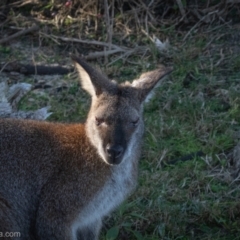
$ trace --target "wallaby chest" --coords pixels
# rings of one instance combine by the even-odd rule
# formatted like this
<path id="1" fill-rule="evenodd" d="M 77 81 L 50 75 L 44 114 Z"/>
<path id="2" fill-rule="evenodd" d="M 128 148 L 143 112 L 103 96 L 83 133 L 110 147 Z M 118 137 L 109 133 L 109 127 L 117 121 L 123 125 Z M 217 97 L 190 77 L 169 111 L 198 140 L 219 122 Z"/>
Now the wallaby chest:
<path id="1" fill-rule="evenodd" d="M 103 186 L 96 193 L 93 197 L 88 203 L 79 213 L 72 226 L 73 231 L 76 231 L 76 229 L 85 227 L 94 223 L 100 220 L 107 215 L 114 209 L 132 192 L 136 185 L 137 177 L 136 163 L 129 159 L 129 161 L 125 160 L 127 161 L 117 166 L 112 166 L 110 173 Z"/>

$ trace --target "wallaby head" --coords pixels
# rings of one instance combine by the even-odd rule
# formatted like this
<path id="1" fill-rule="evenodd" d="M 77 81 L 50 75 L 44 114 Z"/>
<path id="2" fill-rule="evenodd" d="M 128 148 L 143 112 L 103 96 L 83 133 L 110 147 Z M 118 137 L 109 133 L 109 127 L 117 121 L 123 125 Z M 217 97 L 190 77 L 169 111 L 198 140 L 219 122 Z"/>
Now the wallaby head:
<path id="1" fill-rule="evenodd" d="M 111 81 L 101 73 L 87 64 L 83 59 L 74 56 L 75 65 L 78 71 L 83 88 L 91 95 L 92 99 L 91 107 L 88 116 L 86 123 L 86 129 L 87 135 L 93 145 L 97 149 L 98 153 L 105 162 L 110 165 L 119 164 L 124 161 L 131 155 L 131 150 L 134 144 L 138 143 L 142 136 L 144 128 L 142 113 L 143 102 L 147 100 L 152 91 L 163 77 L 171 72 L 172 68 L 162 68 L 142 75 L 140 79 L 136 80 L 131 84 L 127 82 L 118 85 L 115 81 Z"/>

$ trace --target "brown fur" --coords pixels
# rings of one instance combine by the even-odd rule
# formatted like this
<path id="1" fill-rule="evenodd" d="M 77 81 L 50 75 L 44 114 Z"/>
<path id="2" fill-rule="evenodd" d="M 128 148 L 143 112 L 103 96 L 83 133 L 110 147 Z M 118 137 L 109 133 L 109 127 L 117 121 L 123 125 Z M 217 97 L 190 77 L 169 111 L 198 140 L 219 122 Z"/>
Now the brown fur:
<path id="1" fill-rule="evenodd" d="M 4 217 L 0 215 L 0 222 L 5 221 L 7 216 L 11 216 L 10 212 L 14 212 L 17 215 L 19 207 L 23 210 L 16 219 L 10 219 L 19 227 L 8 229 L 8 231 L 16 232 L 20 231 L 22 236 L 27 235 L 28 229 L 23 232 L 21 225 L 28 220 L 30 225 L 32 225 L 41 206 L 40 202 L 51 205 L 47 209 L 52 212 L 48 213 L 49 221 L 59 226 L 58 219 L 54 219 L 59 212 L 66 216 L 70 216 L 67 222 L 71 223 L 77 213 L 75 211 L 76 207 L 79 208 L 91 199 L 94 193 L 98 192 L 110 174 L 110 165 L 105 164 L 100 158 L 89 142 L 85 132 L 84 125 L 80 124 L 73 125 L 55 124 L 52 123 L 22 120 L 5 119 L 0 121 L 1 149 L 0 153 L 1 157 L 1 168 L 0 189 L 1 197 L 0 202 L 9 209 Z M 45 194 L 52 191 L 51 198 Z M 63 193 L 68 196 L 67 199 L 61 197 Z M 59 206 L 64 206 L 69 205 L 67 209 L 63 209 Z M 45 184 L 50 181 L 52 184 Z M 7 141 L 11 137 L 11 142 Z M 78 183 L 81 178 L 81 184 Z M 67 201 L 66 203 L 60 201 Z"/>

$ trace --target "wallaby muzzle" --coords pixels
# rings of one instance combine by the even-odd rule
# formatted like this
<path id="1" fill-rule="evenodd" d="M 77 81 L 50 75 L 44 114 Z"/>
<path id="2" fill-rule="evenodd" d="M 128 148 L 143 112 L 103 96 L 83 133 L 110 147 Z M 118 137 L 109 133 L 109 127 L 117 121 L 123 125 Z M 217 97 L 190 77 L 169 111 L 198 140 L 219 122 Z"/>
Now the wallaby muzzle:
<path id="1" fill-rule="evenodd" d="M 112 145 L 111 144 L 107 144 L 105 152 L 106 152 L 107 159 L 106 159 L 108 163 L 112 165 L 121 163 L 123 158 L 124 148 L 120 145 L 116 144 Z"/>

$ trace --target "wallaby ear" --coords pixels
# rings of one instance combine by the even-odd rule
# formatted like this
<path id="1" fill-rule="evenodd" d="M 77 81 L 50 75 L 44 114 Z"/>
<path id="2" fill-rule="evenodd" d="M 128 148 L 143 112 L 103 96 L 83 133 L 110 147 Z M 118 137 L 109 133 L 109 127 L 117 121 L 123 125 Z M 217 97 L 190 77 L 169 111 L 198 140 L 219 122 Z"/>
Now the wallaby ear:
<path id="1" fill-rule="evenodd" d="M 83 90 L 84 88 L 92 97 L 94 96 L 98 96 L 104 91 L 110 91 L 113 86 L 113 84 L 108 78 L 98 71 L 88 64 L 87 63 L 86 61 L 81 58 L 76 56 L 72 56 L 72 60 L 74 61 L 75 65 L 76 68 L 79 74 Z"/>
<path id="2" fill-rule="evenodd" d="M 157 87 L 162 81 L 159 81 L 162 79 L 173 71 L 173 68 L 169 68 L 162 66 L 162 67 L 156 70 L 149 72 L 143 73 L 140 77 L 140 78 L 133 81 L 132 86 L 138 90 L 138 95 L 140 102 L 146 101 L 144 102 L 146 102 L 151 98 L 153 91 L 153 89 Z"/>

